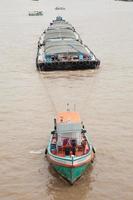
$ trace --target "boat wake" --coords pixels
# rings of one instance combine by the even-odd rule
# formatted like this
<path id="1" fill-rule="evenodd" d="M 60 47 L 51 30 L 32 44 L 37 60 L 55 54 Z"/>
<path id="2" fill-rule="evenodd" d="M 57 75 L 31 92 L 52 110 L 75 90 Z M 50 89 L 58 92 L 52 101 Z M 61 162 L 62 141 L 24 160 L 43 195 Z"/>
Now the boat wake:
<path id="1" fill-rule="evenodd" d="M 28 153 L 33 154 L 38 154 L 39 155 L 45 153 L 45 147 L 44 149 L 36 150 L 32 150 Z"/>

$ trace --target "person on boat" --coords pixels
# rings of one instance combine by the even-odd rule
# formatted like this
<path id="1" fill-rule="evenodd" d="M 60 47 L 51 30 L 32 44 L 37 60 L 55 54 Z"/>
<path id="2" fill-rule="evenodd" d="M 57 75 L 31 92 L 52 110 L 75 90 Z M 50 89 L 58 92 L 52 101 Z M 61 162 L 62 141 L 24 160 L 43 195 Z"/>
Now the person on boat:
<path id="1" fill-rule="evenodd" d="M 69 139 L 65 147 L 65 155 L 68 156 L 70 155 L 71 147 L 71 143 L 70 145 Z"/>
<path id="2" fill-rule="evenodd" d="M 56 138 L 55 135 L 52 139 L 52 144 L 56 144 Z"/>
<path id="3" fill-rule="evenodd" d="M 83 150 L 83 154 L 85 154 L 85 151 L 87 142 L 85 138 L 84 137 L 81 143 Z"/>
<path id="4" fill-rule="evenodd" d="M 63 145 L 64 147 L 69 144 L 68 139 L 69 138 L 65 138 L 64 140 L 63 138 Z"/>
<path id="5" fill-rule="evenodd" d="M 74 146 L 72 146 L 72 155 L 75 155 L 76 151 L 76 147 Z"/>
<path id="6" fill-rule="evenodd" d="M 86 142 L 84 154 L 87 154 L 89 152 L 90 148 L 89 144 L 88 146 L 87 140 Z"/>
<path id="7" fill-rule="evenodd" d="M 71 142 L 72 148 L 71 147 L 72 153 L 74 156 L 76 152 L 76 140 L 72 140 Z"/>

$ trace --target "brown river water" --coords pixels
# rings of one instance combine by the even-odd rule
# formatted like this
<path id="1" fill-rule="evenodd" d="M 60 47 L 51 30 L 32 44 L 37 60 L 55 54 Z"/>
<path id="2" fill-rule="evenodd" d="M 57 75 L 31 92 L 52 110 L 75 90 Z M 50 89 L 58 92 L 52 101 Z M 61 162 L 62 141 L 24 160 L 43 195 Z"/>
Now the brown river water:
<path id="1" fill-rule="evenodd" d="M 5 0 L 0 2 L 0 200 L 92 200 L 133 200 L 133 3 L 110 0 L 54 0 L 41 0 L 37 2 L 28 0 Z M 47 145 L 51 130 L 53 129 L 53 119 L 57 111 L 65 111 L 68 102 L 72 111 L 74 107 L 74 104 L 91 136 L 96 150 L 96 158 L 94 166 L 90 169 L 72 186 L 60 178 L 50 167 L 42 152 Z M 101 66 L 99 70 L 93 71 L 82 71 L 50 72 L 38 73 L 36 70 L 35 61 L 38 38 L 43 31 L 58 14 L 63 16 L 68 21 L 73 24 L 83 41 L 97 56 L 101 61 Z M 44 10 L 44 16 L 32 17 L 28 16 L 29 10 Z M 67 9 L 64 11 L 54 11 L 55 6 L 62 6 Z"/>

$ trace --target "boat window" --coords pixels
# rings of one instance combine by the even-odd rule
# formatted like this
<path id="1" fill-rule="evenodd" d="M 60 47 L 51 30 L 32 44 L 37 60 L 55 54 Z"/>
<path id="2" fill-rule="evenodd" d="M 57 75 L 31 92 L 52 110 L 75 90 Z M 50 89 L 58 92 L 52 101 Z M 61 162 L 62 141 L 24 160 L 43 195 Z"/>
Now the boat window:
<path id="1" fill-rule="evenodd" d="M 72 123 L 66 122 L 68 123 L 63 123 L 57 124 L 57 132 L 60 134 L 70 134 L 75 133 L 73 134 L 77 133 L 81 133 L 81 128 L 82 128 L 80 123 Z"/>

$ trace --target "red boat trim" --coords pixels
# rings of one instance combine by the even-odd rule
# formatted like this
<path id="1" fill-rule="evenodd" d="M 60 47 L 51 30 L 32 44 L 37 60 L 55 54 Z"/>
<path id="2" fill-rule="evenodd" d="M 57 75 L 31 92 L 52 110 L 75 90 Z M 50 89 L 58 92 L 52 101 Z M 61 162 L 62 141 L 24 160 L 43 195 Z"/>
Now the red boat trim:
<path id="1" fill-rule="evenodd" d="M 69 168 L 73 168 L 82 166 L 88 163 L 91 163 L 94 159 L 95 155 L 93 153 L 90 159 L 89 157 L 89 159 L 84 161 L 81 163 L 75 164 L 77 163 L 73 164 L 75 163 L 71 164 L 67 164 L 61 163 L 51 159 L 49 155 L 47 156 L 49 157 L 47 157 L 50 162 L 50 163 L 60 166 L 68 167 Z"/>

